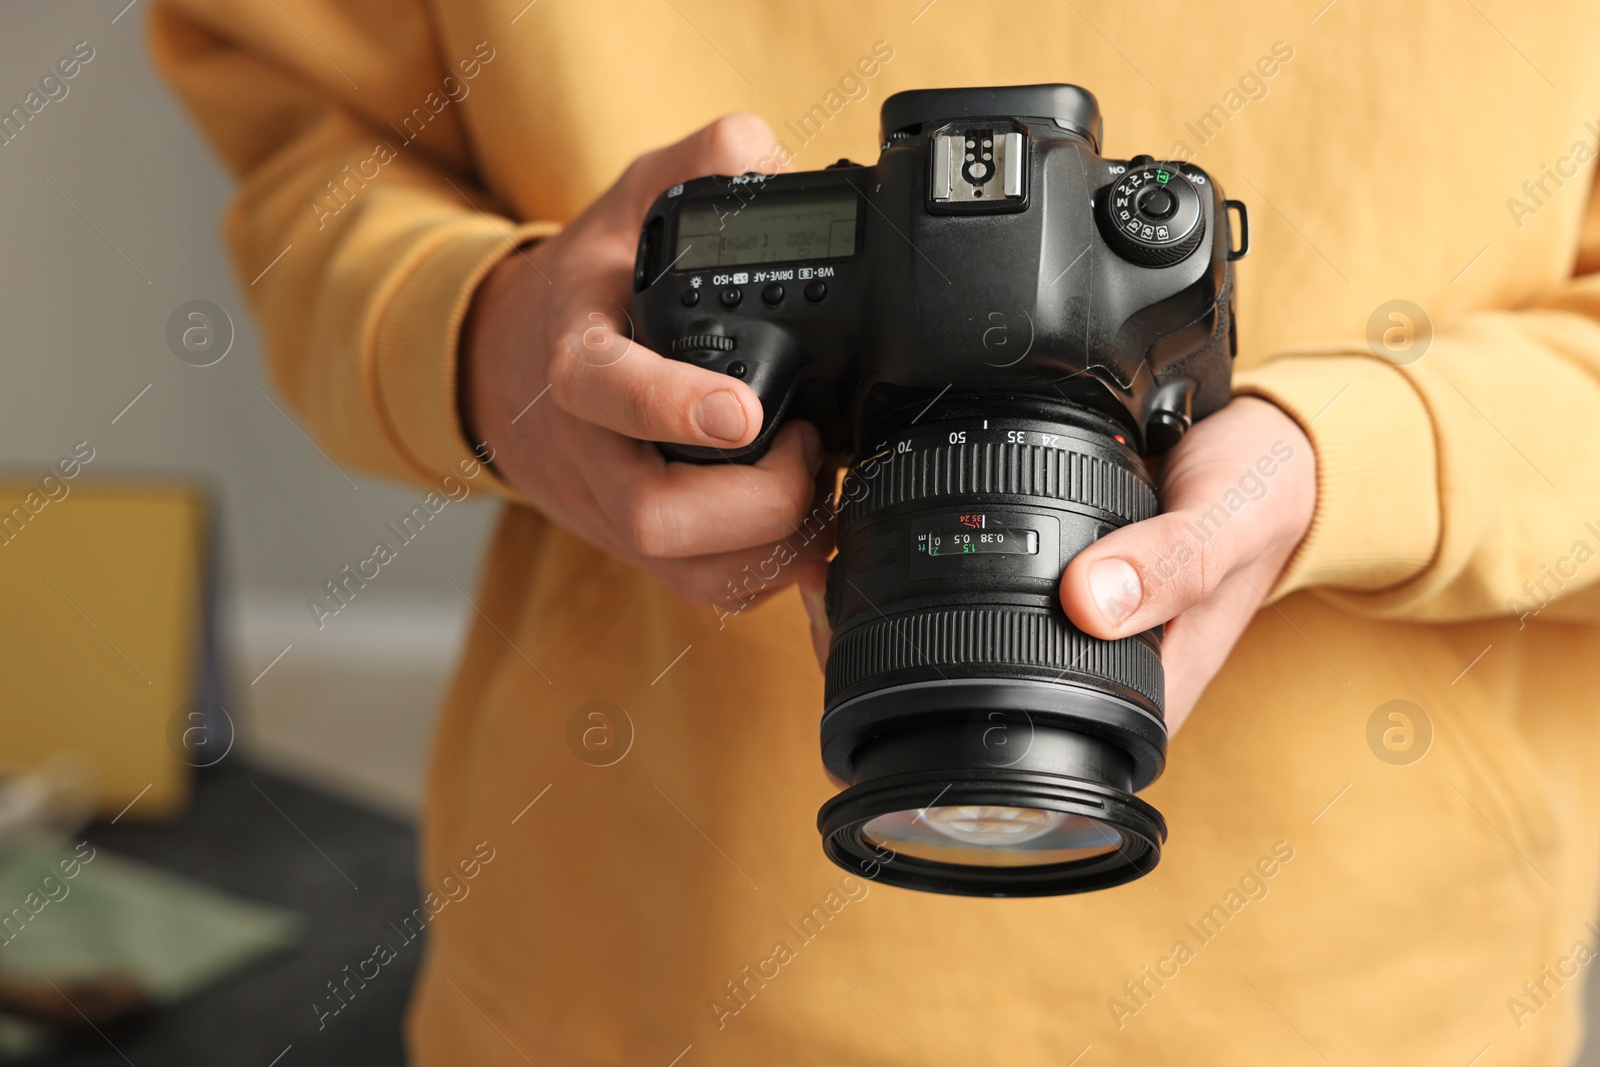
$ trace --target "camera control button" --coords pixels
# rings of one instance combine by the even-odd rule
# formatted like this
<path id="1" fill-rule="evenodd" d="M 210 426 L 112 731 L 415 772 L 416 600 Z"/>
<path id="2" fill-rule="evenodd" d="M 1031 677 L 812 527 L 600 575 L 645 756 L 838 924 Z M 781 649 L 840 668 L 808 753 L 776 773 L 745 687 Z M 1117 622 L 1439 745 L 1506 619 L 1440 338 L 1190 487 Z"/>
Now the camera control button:
<path id="1" fill-rule="evenodd" d="M 1153 220 L 1164 221 L 1175 213 L 1178 205 L 1176 197 L 1163 186 L 1146 187 L 1144 192 L 1138 199 L 1138 208 L 1141 214 Z"/>
<path id="2" fill-rule="evenodd" d="M 780 283 L 771 283 L 763 289 L 761 295 L 764 302 L 769 306 L 775 307 L 783 302 L 785 295 L 785 289 Z"/>
<path id="3" fill-rule="evenodd" d="M 684 291 L 681 297 L 681 302 L 684 307 L 694 307 L 698 305 L 700 298 L 700 291 L 697 289 L 689 289 Z"/>
<path id="4" fill-rule="evenodd" d="M 718 334 L 690 334 L 674 340 L 670 347 L 671 354 L 676 355 L 685 354 L 698 358 L 703 358 L 713 353 L 734 351 L 738 342 L 735 337 Z"/>
<path id="5" fill-rule="evenodd" d="M 1097 214 L 1103 236 L 1121 258 L 1147 267 L 1166 267 L 1180 262 L 1200 246 L 1205 234 L 1204 201 L 1186 174 L 1167 165 L 1155 164 L 1123 174 L 1098 202 Z"/>
<path id="6" fill-rule="evenodd" d="M 726 373 L 736 378 L 742 379 L 746 376 L 747 370 L 746 364 L 741 361 L 733 361 L 726 366 Z"/>
<path id="7" fill-rule="evenodd" d="M 814 303 L 822 301 L 827 296 L 827 287 L 826 283 L 820 280 L 813 280 L 805 287 L 804 294 L 807 300 Z"/>
<path id="8" fill-rule="evenodd" d="M 723 288 L 719 295 L 719 300 L 724 307 L 731 309 L 739 306 L 742 301 L 742 290 L 736 287 Z"/>

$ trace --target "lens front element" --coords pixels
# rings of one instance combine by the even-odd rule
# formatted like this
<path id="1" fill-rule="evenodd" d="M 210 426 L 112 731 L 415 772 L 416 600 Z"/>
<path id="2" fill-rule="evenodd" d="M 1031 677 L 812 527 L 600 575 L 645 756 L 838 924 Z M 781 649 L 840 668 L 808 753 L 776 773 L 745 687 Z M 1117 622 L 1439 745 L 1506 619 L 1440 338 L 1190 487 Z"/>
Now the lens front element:
<path id="1" fill-rule="evenodd" d="M 869 820 L 861 830 L 869 842 L 906 855 L 930 861 L 992 867 L 1010 867 L 1079 861 L 1116 851 L 1122 836 L 1097 820 L 1078 815 L 1007 805 L 957 805 L 891 813 Z"/>
<path id="2" fill-rule="evenodd" d="M 1060 746 L 1044 745 L 1050 758 L 1036 762 L 1053 770 L 979 769 L 940 759 L 959 777 L 942 777 L 929 769 L 873 777 L 848 789 L 822 806 L 818 822 L 827 855 L 841 867 L 877 881 L 924 891 L 974 896 L 1019 897 L 1075 893 L 1110 887 L 1138 878 L 1156 866 L 1167 830 L 1157 810 L 1119 786 L 1098 781 L 1091 759 L 1065 766 Z M 927 743 L 913 743 L 913 747 L 929 750 Z"/>

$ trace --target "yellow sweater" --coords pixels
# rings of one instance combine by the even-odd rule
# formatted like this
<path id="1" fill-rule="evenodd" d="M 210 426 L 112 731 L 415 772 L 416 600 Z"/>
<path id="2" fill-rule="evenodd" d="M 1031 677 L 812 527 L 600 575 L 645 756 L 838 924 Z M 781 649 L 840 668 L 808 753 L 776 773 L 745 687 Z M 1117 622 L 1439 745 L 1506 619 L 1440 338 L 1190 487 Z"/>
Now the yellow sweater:
<path id="1" fill-rule="evenodd" d="M 455 418 L 455 336 L 474 284 L 513 242 L 552 231 L 616 178 L 630 158 L 736 108 L 767 116 L 802 169 L 875 156 L 876 108 L 891 91 L 923 86 L 1074 81 L 1100 95 L 1110 154 L 1190 155 L 1251 206 L 1255 248 L 1240 270 L 1239 389 L 1274 399 L 1305 426 L 1319 454 L 1319 505 L 1309 539 L 1173 746 L 1166 774 L 1147 794 L 1171 823 L 1163 866 L 1140 882 L 1083 897 L 1006 901 L 935 897 L 852 880 L 822 858 L 813 817 L 831 791 L 817 756 L 821 684 L 793 593 L 717 625 L 714 609 L 687 604 L 514 501 L 507 508 L 475 598 L 482 609 L 440 727 L 424 824 L 423 884 L 437 910 L 408 1028 L 418 1065 L 662 1065 L 1469 1064 L 1564 1064 L 1577 1046 L 1600 863 L 1600 655 L 1600 275 L 1600 213 L 1589 197 L 1600 108 L 1600 23 L 1584 5 L 1483 0 L 1078 3 L 647 0 L 165 0 L 152 19 L 158 60 L 241 182 L 227 237 L 264 327 L 277 384 L 330 454 L 373 471 L 432 487 L 470 455 Z M 625 708 L 634 742 L 615 766 L 588 766 L 568 742 L 573 711 L 596 699 Z M 1435 334 L 1425 355 L 1401 367 L 1368 352 L 1395 299 L 1425 308 Z"/>

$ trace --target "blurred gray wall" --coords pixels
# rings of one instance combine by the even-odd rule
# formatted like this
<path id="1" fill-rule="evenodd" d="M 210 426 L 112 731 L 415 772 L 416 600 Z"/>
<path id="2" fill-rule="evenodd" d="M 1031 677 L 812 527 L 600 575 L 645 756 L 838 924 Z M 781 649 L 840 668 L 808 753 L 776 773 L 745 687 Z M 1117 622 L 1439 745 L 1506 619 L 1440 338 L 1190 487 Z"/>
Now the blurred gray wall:
<path id="1" fill-rule="evenodd" d="M 366 556 L 386 521 L 409 510 L 422 494 L 348 471 L 355 487 L 335 470 L 279 411 L 262 367 L 260 340 L 219 239 L 219 218 L 230 196 L 230 180 L 152 69 L 142 39 L 149 0 L 138 0 L 117 18 L 127 0 L 8 0 L 0 5 L 0 103 L 8 111 L 80 40 L 93 46 L 94 57 L 15 139 L 0 145 L 0 324 L 0 367 L 0 465 L 34 476 L 85 438 L 97 449 L 90 473 L 100 476 L 131 468 L 194 473 L 219 491 L 225 569 L 234 618 L 256 604 L 294 605 L 312 623 L 304 602 L 344 565 Z M 383 576 L 371 599 L 445 603 L 459 599 L 446 579 L 469 591 L 493 507 L 481 498 L 450 506 Z M 192 367 L 173 355 L 165 335 L 173 309 L 197 298 L 223 307 L 238 330 L 232 351 L 214 367 Z M 277 610 L 277 628 L 294 627 L 299 617 Z"/>

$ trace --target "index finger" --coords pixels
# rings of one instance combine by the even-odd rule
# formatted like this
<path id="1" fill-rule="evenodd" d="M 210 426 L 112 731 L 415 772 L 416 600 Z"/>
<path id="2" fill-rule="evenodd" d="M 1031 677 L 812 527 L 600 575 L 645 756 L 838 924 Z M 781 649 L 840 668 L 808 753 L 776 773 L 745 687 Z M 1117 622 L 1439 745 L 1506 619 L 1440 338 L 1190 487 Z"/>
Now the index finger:
<path id="1" fill-rule="evenodd" d="M 551 392 L 556 403 L 575 417 L 636 439 L 727 449 L 746 445 L 757 436 L 765 419 L 762 405 L 753 390 L 739 379 L 682 361 L 668 359 L 617 333 L 609 322 L 579 323 L 569 330 L 551 363 Z"/>

